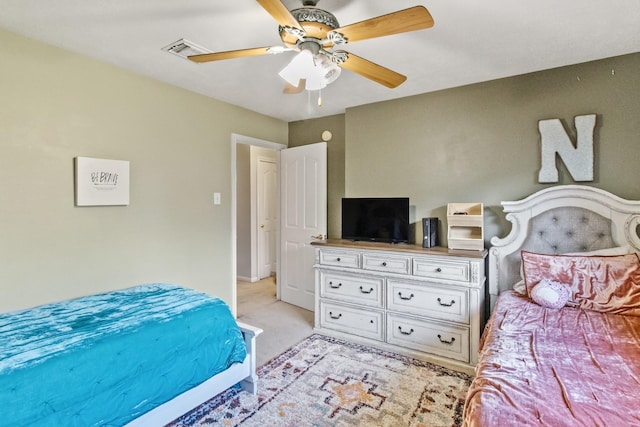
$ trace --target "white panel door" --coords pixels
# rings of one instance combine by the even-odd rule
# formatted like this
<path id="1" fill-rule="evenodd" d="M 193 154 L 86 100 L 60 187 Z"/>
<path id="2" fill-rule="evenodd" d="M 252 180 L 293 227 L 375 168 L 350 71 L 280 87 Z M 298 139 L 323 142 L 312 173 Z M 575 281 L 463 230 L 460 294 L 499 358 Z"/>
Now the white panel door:
<path id="1" fill-rule="evenodd" d="M 280 299 L 286 302 L 313 311 L 314 307 L 314 248 L 309 244 L 314 240 L 326 235 L 327 224 L 326 155 L 327 145 L 323 142 L 282 150 L 280 154 L 281 206 L 280 276 L 278 281 L 280 286 Z"/>
<path id="2" fill-rule="evenodd" d="M 258 275 L 260 279 L 270 276 L 272 272 L 275 272 L 276 248 L 277 214 L 277 169 L 275 161 L 264 159 L 258 159 L 257 170 L 257 210 L 258 228 L 257 232 L 258 238 Z"/>

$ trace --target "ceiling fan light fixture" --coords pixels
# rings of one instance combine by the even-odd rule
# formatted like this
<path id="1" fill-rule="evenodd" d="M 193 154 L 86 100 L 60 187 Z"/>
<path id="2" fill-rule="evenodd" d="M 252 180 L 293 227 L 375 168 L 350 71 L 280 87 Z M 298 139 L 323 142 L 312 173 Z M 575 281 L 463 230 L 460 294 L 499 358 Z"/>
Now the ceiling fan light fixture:
<path id="1" fill-rule="evenodd" d="M 342 69 L 329 57 L 325 55 L 318 55 L 317 59 L 319 62 L 319 66 L 322 70 L 324 80 L 327 85 L 332 83 L 338 78 L 341 73 Z"/>
<path id="2" fill-rule="evenodd" d="M 309 72 L 314 66 L 313 56 L 311 52 L 307 50 L 302 50 L 290 61 L 288 65 L 279 72 L 280 77 L 281 77 L 290 84 L 296 87 L 301 79 L 306 79 Z"/>
<path id="3" fill-rule="evenodd" d="M 285 68 L 280 71 L 279 76 L 293 86 L 297 86 L 301 80 L 305 80 L 305 89 L 310 91 L 322 89 L 337 79 L 340 74 L 341 70 L 331 59 L 322 54 L 314 55 L 310 50 L 304 49 L 297 54 Z"/>

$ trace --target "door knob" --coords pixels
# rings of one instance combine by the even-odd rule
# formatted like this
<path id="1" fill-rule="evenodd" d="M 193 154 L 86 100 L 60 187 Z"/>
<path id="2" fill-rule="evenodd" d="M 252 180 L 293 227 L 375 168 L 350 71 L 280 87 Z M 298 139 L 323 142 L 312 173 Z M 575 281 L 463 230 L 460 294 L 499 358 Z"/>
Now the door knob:
<path id="1" fill-rule="evenodd" d="M 320 234 L 313 236 L 311 236 L 312 239 L 323 240 L 325 239 L 325 234 L 324 236 L 321 232 Z"/>
<path id="2" fill-rule="evenodd" d="M 265 227 L 263 223 L 262 225 L 261 223 L 260 228 L 264 228 Z"/>

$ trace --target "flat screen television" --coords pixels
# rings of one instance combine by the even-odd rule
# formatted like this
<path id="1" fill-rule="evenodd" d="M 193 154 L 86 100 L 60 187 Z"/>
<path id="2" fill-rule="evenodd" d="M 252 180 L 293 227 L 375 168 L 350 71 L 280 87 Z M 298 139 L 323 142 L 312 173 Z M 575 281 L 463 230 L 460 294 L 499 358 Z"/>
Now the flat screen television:
<path id="1" fill-rule="evenodd" d="M 402 243 L 409 242 L 409 197 L 395 197 L 393 198 L 342 198 L 342 239 L 358 241 L 373 241 L 395 243 Z"/>

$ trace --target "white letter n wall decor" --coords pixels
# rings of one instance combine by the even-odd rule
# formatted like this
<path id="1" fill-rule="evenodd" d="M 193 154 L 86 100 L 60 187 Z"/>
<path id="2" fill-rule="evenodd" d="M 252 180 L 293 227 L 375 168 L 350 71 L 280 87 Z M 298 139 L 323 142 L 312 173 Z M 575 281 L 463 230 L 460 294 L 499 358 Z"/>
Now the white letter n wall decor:
<path id="1" fill-rule="evenodd" d="M 593 137 L 596 121 L 596 113 L 575 117 L 574 121 L 577 134 L 577 142 L 575 146 L 559 119 L 540 120 L 538 126 L 541 137 L 541 167 L 538 178 L 540 183 L 547 183 L 558 182 L 558 171 L 556 165 L 556 152 L 562 160 L 575 181 L 592 181 L 594 165 L 593 144 Z"/>

